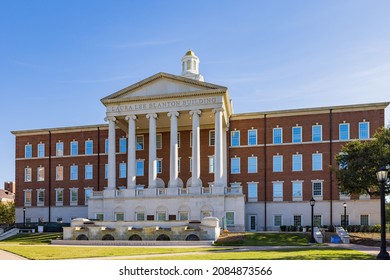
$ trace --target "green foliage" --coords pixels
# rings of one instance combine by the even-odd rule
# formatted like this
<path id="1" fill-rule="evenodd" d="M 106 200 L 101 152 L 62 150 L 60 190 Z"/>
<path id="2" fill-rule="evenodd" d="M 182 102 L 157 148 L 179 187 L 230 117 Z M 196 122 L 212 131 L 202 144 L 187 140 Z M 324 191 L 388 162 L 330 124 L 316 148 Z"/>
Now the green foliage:
<path id="1" fill-rule="evenodd" d="M 375 195 L 379 195 L 379 185 L 376 176 L 376 172 L 382 167 L 389 166 L 390 162 L 390 128 L 381 128 L 375 133 L 373 140 L 367 141 L 363 141 L 357 140 L 349 142 L 341 148 L 341 152 L 335 156 L 336 161 L 339 167 L 333 169 L 336 175 L 340 192 L 347 194 L 367 194 L 371 196 Z M 390 193 L 388 189 L 386 193 Z"/>
<path id="2" fill-rule="evenodd" d="M 15 206 L 14 202 L 8 202 L 6 203 L 0 203 L 0 224 L 12 225 L 15 221 Z"/>

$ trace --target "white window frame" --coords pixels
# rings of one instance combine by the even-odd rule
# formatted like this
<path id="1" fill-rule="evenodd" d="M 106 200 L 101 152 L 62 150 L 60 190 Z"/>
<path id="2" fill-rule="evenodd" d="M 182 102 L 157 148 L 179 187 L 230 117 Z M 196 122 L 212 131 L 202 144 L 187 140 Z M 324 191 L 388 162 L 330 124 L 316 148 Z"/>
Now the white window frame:
<path id="1" fill-rule="evenodd" d="M 240 158 L 238 157 L 235 157 L 231 158 L 231 174 L 238 174 L 242 173 L 239 171 L 241 171 L 240 166 Z M 233 168 L 238 168 L 238 170 L 233 170 Z M 235 166 L 235 164 L 238 164 L 238 166 Z"/>
<path id="2" fill-rule="evenodd" d="M 70 180 L 78 180 L 78 165 L 71 165 L 70 168 Z"/>
<path id="3" fill-rule="evenodd" d="M 275 127 L 277 128 L 273 128 L 273 144 L 283 144 L 283 128 L 279 127 Z M 275 136 L 276 138 L 275 133 L 276 131 L 280 131 L 280 142 L 274 140 L 276 139 Z"/>
<path id="4" fill-rule="evenodd" d="M 359 122 L 358 127 L 359 125 L 359 140 L 366 140 L 370 139 L 370 123 L 366 121 L 362 121 L 364 122 Z M 361 125 L 362 125 L 365 124 L 367 125 L 367 135 L 366 137 L 362 137 L 362 130 Z"/>
<path id="5" fill-rule="evenodd" d="M 41 206 L 40 207 L 44 206 L 45 198 L 45 189 L 39 189 L 35 190 L 37 191 L 37 206 Z M 41 196 L 42 193 L 42 197 Z M 42 200 L 40 199 L 42 198 Z"/>
<path id="6" fill-rule="evenodd" d="M 32 190 L 30 189 L 25 189 L 24 192 L 24 206 L 31 206 L 32 204 Z"/>
<path id="7" fill-rule="evenodd" d="M 313 125 L 312 128 L 312 142 L 322 142 L 323 140 L 322 129 L 323 131 L 322 127 L 323 129 L 322 125 L 321 125 L 315 124 L 317 125 Z M 315 136 L 314 129 L 316 128 L 319 127 L 320 131 L 320 138 L 319 140 L 315 140 Z"/>
<path id="8" fill-rule="evenodd" d="M 144 161 L 143 159 L 140 159 L 136 160 L 136 176 L 144 176 L 145 172 L 145 166 Z M 142 174 L 138 173 L 139 169 L 139 168 L 138 164 L 141 163 L 142 163 Z"/>
<path id="9" fill-rule="evenodd" d="M 84 188 L 84 204 L 87 205 L 88 205 L 88 202 L 89 198 L 93 196 L 93 188 L 91 187 L 86 187 L 88 188 Z"/>
<path id="10" fill-rule="evenodd" d="M 74 140 L 75 141 L 71 141 L 70 144 L 70 155 L 73 156 L 77 156 L 79 154 L 78 149 L 78 141 Z"/>
<path id="11" fill-rule="evenodd" d="M 60 141 L 56 143 L 56 157 L 63 157 L 64 155 L 64 143 Z"/>
<path id="12" fill-rule="evenodd" d="M 248 202 L 257 202 L 258 200 L 258 183 L 256 182 L 249 182 L 247 183 L 248 191 Z"/>
<path id="13" fill-rule="evenodd" d="M 144 135 L 136 135 L 136 149 L 137 151 L 144 150 Z"/>
<path id="14" fill-rule="evenodd" d="M 45 167 L 41 166 L 37 167 L 37 180 L 38 182 L 42 182 L 45 181 Z M 43 174 L 40 174 L 41 173 Z M 41 175 L 43 176 L 40 176 Z"/>
<path id="15" fill-rule="evenodd" d="M 283 225 L 283 215 L 275 214 L 273 217 L 273 226 L 276 227 L 281 227 L 279 226 Z M 280 224 L 276 224 L 276 217 L 280 217 Z"/>
<path id="16" fill-rule="evenodd" d="M 120 164 L 119 162 L 119 178 L 126 178 L 127 176 L 127 164 L 125 162 L 121 162 Z"/>
<path id="17" fill-rule="evenodd" d="M 235 130 L 231 131 L 231 147 L 239 147 L 240 145 L 240 130 Z M 237 140 L 237 143 L 234 141 Z M 239 136 L 234 136 L 237 135 Z"/>
<path id="18" fill-rule="evenodd" d="M 43 143 L 39 143 L 37 146 L 37 157 L 40 158 L 44 158 L 45 156 L 45 144 Z"/>
<path id="19" fill-rule="evenodd" d="M 211 174 L 215 173 L 215 156 L 213 155 L 209 156 L 208 157 L 209 161 L 208 162 L 208 166 L 209 174 Z"/>
<path id="20" fill-rule="evenodd" d="M 312 196 L 317 200 L 322 200 L 323 198 L 323 180 L 312 180 Z M 321 184 L 321 194 L 315 194 L 315 184 Z"/>
<path id="21" fill-rule="evenodd" d="M 210 130 L 209 133 L 209 146 L 215 146 L 215 130 Z"/>
<path id="22" fill-rule="evenodd" d="M 63 206 L 64 198 L 64 189 L 62 188 L 56 188 L 55 191 L 56 202 L 56 206 Z M 61 198 L 60 196 L 61 193 Z"/>
<path id="23" fill-rule="evenodd" d="M 274 155 L 273 158 L 273 172 L 283 172 L 283 155 Z M 278 166 L 275 164 L 275 160 L 276 160 L 279 159 L 280 161 L 280 169 L 275 168 Z"/>
<path id="24" fill-rule="evenodd" d="M 292 136 L 291 140 L 293 140 L 290 142 L 295 143 L 302 143 L 302 126 L 295 126 L 293 127 L 292 128 Z M 296 141 L 296 139 L 294 139 L 294 134 L 295 136 L 294 131 L 297 129 L 299 129 L 299 138 L 298 140 L 300 141 Z"/>
<path id="25" fill-rule="evenodd" d="M 303 171 L 303 158 L 302 154 L 293 154 L 292 157 L 292 171 L 294 172 L 298 172 Z"/>
<path id="26" fill-rule="evenodd" d="M 127 139 L 128 138 L 123 137 L 119 138 L 119 153 L 127 153 Z"/>
<path id="27" fill-rule="evenodd" d="M 69 190 L 70 198 L 69 196 L 70 205 L 73 206 L 77 206 L 78 204 L 78 188 L 70 188 Z M 76 197 L 73 196 L 75 193 Z"/>
<path id="28" fill-rule="evenodd" d="M 251 146 L 256 146 L 258 141 L 257 133 L 257 129 L 249 129 L 248 132 L 248 145 Z M 251 132 L 254 132 L 254 136 L 255 140 L 254 143 L 251 143 L 251 135 L 250 137 Z"/>
<path id="29" fill-rule="evenodd" d="M 323 154 L 321 153 L 315 153 L 313 154 L 312 155 L 312 171 L 322 171 L 323 169 Z M 319 164 L 318 166 L 316 165 Z"/>
<path id="30" fill-rule="evenodd" d="M 257 173 L 258 171 L 258 160 L 257 156 L 252 156 L 248 157 L 248 164 L 247 169 L 248 167 L 248 173 Z M 255 164 L 253 165 L 252 163 L 253 163 Z M 253 162 L 251 162 L 252 161 L 253 159 Z M 250 168 L 252 167 L 253 169 Z"/>
<path id="31" fill-rule="evenodd" d="M 56 181 L 63 181 L 64 177 L 64 166 L 60 165 L 59 165 L 57 166 L 56 167 Z M 61 177 L 60 178 L 60 173 L 61 173 Z M 60 171 L 61 168 L 61 172 Z"/>
<path id="32" fill-rule="evenodd" d="M 284 182 L 282 181 L 274 181 L 273 183 L 272 181 L 273 187 L 273 201 L 283 201 L 283 188 Z M 278 194 L 279 191 L 281 195 L 275 195 L 275 193 Z M 280 188 L 280 190 L 276 189 L 279 188 Z M 277 190 L 278 192 L 276 192 Z"/>
<path id="33" fill-rule="evenodd" d="M 28 166 L 25 169 L 24 178 L 24 182 L 32 182 L 32 168 Z"/>
<path id="34" fill-rule="evenodd" d="M 163 138 L 161 133 L 157 133 L 156 136 L 156 149 L 162 149 L 163 145 L 163 141 L 162 137 Z"/>
<path id="35" fill-rule="evenodd" d="M 302 201 L 303 199 L 303 181 L 292 181 L 292 200 L 295 201 Z M 296 187 L 300 189 L 299 192 L 295 191 Z M 300 195 L 297 195 L 297 193 L 300 193 Z"/>
<path id="36" fill-rule="evenodd" d="M 89 139 L 85 141 L 85 155 L 93 155 L 93 140 Z M 92 150 L 88 151 L 90 147 L 90 149 Z"/>
<path id="37" fill-rule="evenodd" d="M 86 165 L 85 166 L 85 180 L 92 180 L 93 178 L 93 166 L 92 164 L 88 164 Z"/>
<path id="38" fill-rule="evenodd" d="M 33 156 L 33 151 L 32 144 L 26 144 L 25 147 L 25 158 L 32 158 Z"/>
<path id="39" fill-rule="evenodd" d="M 350 124 L 348 123 L 340 123 L 339 126 L 339 140 L 342 141 L 349 141 L 350 139 Z M 346 139 L 342 138 L 341 135 L 341 130 L 342 126 L 347 126 L 348 130 L 347 129 L 348 134 Z"/>
<path id="40" fill-rule="evenodd" d="M 235 225 L 236 217 L 236 212 L 234 211 L 226 211 L 225 214 L 225 221 L 227 226 L 233 226 Z M 228 214 L 232 214 L 233 215 L 233 219 L 231 220 L 229 219 L 228 221 Z"/>

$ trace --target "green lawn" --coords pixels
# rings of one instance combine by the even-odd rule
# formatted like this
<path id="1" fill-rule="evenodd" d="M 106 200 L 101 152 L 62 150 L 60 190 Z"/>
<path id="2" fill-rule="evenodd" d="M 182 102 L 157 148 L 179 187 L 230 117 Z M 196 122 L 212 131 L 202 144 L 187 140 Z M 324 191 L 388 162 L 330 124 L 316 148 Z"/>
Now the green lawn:
<path id="1" fill-rule="evenodd" d="M 218 246 L 305 246 L 309 245 L 309 236 L 305 234 L 299 233 L 282 233 L 284 234 L 276 233 L 252 233 L 246 232 L 244 240 L 240 240 L 228 242 L 216 242 L 215 245 Z"/>

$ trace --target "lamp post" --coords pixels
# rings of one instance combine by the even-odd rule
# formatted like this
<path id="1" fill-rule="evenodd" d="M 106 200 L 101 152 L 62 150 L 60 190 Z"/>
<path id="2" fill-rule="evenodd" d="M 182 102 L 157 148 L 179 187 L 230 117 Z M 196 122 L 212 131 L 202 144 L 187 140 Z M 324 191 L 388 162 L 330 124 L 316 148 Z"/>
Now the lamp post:
<path id="1" fill-rule="evenodd" d="M 346 213 L 347 203 L 345 202 L 343 203 L 344 211 L 344 220 L 343 227 L 344 225 L 344 230 L 347 230 L 347 223 L 346 216 L 347 218 Z"/>
<path id="2" fill-rule="evenodd" d="M 26 223 L 26 215 L 25 217 L 26 213 L 26 207 L 23 207 L 23 225 L 25 229 Z"/>
<path id="3" fill-rule="evenodd" d="M 310 199 L 311 213 L 311 234 L 310 243 L 316 243 L 315 239 L 314 238 L 314 211 L 315 199 L 313 197 Z"/>
<path id="4" fill-rule="evenodd" d="M 388 178 L 388 171 L 386 168 L 382 167 L 376 174 L 377 175 L 377 179 L 380 184 L 380 200 L 381 222 L 381 246 L 379 254 L 377 255 L 377 259 L 380 260 L 388 260 L 390 259 L 389 254 L 386 249 L 387 249 L 386 244 L 386 233 L 385 212 L 385 186 L 387 182 Z"/>

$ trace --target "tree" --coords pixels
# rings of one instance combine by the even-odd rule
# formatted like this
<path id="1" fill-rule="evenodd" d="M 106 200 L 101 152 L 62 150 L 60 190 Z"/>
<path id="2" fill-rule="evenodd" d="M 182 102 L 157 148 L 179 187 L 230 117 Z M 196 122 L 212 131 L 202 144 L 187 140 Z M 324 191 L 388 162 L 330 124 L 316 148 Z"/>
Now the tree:
<path id="1" fill-rule="evenodd" d="M 14 224 L 15 220 L 15 206 L 14 202 L 7 202 L 5 203 L 0 203 L 0 224 L 5 224 L 9 225 Z"/>
<path id="2" fill-rule="evenodd" d="M 349 142 L 341 148 L 341 152 L 335 156 L 336 161 L 338 164 L 338 168 L 334 168 L 340 192 L 347 194 L 367 194 L 371 196 L 379 195 L 380 191 L 376 175 L 377 170 L 382 167 L 390 168 L 390 128 L 382 128 L 378 129 L 374 136 L 373 140 L 356 140 Z M 386 194 L 390 194 L 390 185 L 388 180 L 386 190 Z"/>

